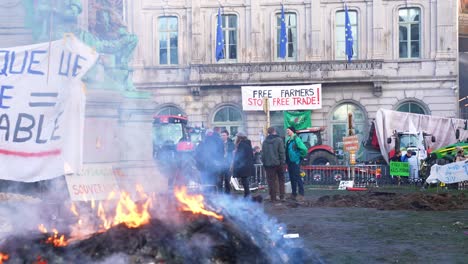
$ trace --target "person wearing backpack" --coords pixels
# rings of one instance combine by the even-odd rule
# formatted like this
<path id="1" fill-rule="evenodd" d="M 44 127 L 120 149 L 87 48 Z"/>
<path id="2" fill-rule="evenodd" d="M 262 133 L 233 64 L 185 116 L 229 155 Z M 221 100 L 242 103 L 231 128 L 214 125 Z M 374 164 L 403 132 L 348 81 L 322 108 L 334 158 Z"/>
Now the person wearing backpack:
<path id="1" fill-rule="evenodd" d="M 299 137 L 295 134 L 296 130 L 293 126 L 286 128 L 286 134 L 287 134 L 285 143 L 286 161 L 287 166 L 291 183 L 292 192 L 291 199 L 299 201 L 304 201 L 304 189 L 303 182 L 300 176 L 300 163 L 302 159 L 306 157 L 307 153 L 307 148 Z"/>

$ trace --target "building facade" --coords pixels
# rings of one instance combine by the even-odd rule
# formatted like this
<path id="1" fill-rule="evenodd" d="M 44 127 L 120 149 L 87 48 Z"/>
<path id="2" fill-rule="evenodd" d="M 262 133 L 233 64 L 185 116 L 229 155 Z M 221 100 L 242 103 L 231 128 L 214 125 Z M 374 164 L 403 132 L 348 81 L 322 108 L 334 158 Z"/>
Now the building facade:
<path id="1" fill-rule="evenodd" d="M 349 112 L 353 113 L 356 132 L 364 138 L 368 131 L 370 122 L 379 108 L 450 117 L 458 116 L 458 31 L 457 16 L 461 0 L 292 0 L 284 1 L 258 0 L 204 1 L 194 0 L 150 1 L 99 0 L 109 2 L 126 23 L 130 31 L 138 36 L 139 40 L 133 59 L 133 81 L 138 90 L 150 92 L 153 113 L 186 114 L 193 125 L 226 128 L 234 134 L 237 130 L 245 130 L 256 145 L 260 144 L 267 115 L 260 111 L 242 111 L 241 87 L 245 85 L 298 85 L 321 83 L 323 96 L 322 109 L 312 111 L 312 126 L 326 126 L 325 143 L 337 148 L 346 132 L 346 117 Z M 5 36 L 0 42 L 2 47 L 26 44 L 31 41 L 30 32 L 24 26 L 24 10 L 20 5 L 21 1 L 12 0 L 0 3 L 0 11 L 4 10 L 0 34 Z M 350 63 L 345 60 L 344 15 L 344 2 L 347 3 L 353 36 L 353 57 Z M 225 58 L 217 61 L 215 55 L 217 14 L 220 8 L 225 41 L 224 48 Z M 281 4 L 283 4 L 288 38 L 286 59 L 278 57 Z M 86 29 L 96 0 L 82 0 L 83 10 L 80 16 L 79 26 Z M 283 123 L 282 112 L 271 112 L 272 124 L 281 128 Z"/>
<path id="2" fill-rule="evenodd" d="M 456 117 L 458 112 L 457 65 L 457 0 L 346 0 L 354 39 L 353 47 L 354 53 L 351 63 L 346 63 L 344 51 L 344 0 L 270 1 L 206 1 L 156 1 L 126 1 L 127 22 L 131 30 L 139 36 L 139 45 L 134 60 L 133 81 L 139 89 L 152 92 L 155 105 L 155 113 L 181 113 L 187 115 L 192 124 L 224 128 L 234 132 L 239 129 L 245 130 L 256 145 L 260 144 L 261 136 L 266 119 L 265 112 L 242 112 L 241 95 L 241 85 L 288 85 L 322 83 L 323 108 L 312 112 L 312 126 L 327 126 L 324 138 L 326 143 L 336 148 L 345 134 L 347 113 L 353 113 L 356 132 L 364 137 L 368 131 L 370 122 L 379 108 L 450 117 Z M 278 58 L 281 4 L 284 4 L 288 41 L 286 59 Z M 225 38 L 225 58 L 217 61 L 215 55 L 217 15 L 221 7 L 222 25 Z M 272 124 L 282 128 L 282 112 L 272 112 Z"/>

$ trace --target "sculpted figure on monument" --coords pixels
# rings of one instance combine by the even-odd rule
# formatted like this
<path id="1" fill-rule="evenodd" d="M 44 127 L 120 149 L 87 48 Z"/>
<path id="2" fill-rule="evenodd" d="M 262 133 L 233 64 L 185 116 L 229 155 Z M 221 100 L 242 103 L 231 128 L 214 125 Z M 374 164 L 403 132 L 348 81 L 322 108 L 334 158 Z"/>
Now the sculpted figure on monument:
<path id="1" fill-rule="evenodd" d="M 27 14 L 27 19 L 26 23 L 33 32 L 33 37 L 36 42 L 41 42 L 54 40 L 62 38 L 67 33 L 72 33 L 82 41 L 88 45 L 93 47 L 100 53 L 100 57 L 96 67 L 85 77 L 89 87 L 93 88 L 108 89 L 115 89 L 123 91 L 135 91 L 131 77 L 131 70 L 129 66 L 130 60 L 138 41 L 136 35 L 129 33 L 126 28 L 119 14 L 113 10 L 115 1 L 105 0 L 94 0 L 94 4 L 90 6 L 88 17 L 89 30 L 79 27 L 78 22 L 78 17 L 81 13 L 83 9 L 82 4 L 80 0 L 25 0 L 24 3 Z"/>

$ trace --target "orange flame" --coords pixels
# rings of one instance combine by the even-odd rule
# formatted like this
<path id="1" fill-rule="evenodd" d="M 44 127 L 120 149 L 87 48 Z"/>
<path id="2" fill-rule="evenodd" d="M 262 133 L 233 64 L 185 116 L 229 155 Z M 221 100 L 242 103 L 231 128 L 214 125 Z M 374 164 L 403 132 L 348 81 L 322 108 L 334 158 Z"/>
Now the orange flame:
<path id="1" fill-rule="evenodd" d="M 211 211 L 206 210 L 203 203 L 204 197 L 201 195 L 189 195 L 187 194 L 187 190 L 185 186 L 178 188 L 177 186 L 175 189 L 175 195 L 178 200 L 183 204 L 182 210 L 186 211 L 190 211 L 194 213 L 195 214 L 201 214 L 213 217 L 219 220 L 223 220 L 223 216 L 217 214 Z"/>
<path id="2" fill-rule="evenodd" d="M 68 245 L 68 243 L 66 240 L 64 235 L 59 236 L 58 233 L 59 232 L 55 229 L 53 229 L 53 236 L 49 237 L 46 241 L 46 243 L 48 243 L 52 244 L 56 247 L 63 247 Z"/>
<path id="3" fill-rule="evenodd" d="M 42 224 L 41 223 L 38 227 L 40 231 L 40 232 L 45 233 L 47 233 L 48 232 L 44 225 Z"/>
<path id="4" fill-rule="evenodd" d="M 36 259 L 36 261 L 32 263 L 35 264 L 48 264 L 47 260 L 43 259 L 41 256 L 37 256 Z"/>
<path id="5" fill-rule="evenodd" d="M 148 210 L 150 203 L 150 199 L 146 200 L 142 207 L 140 211 L 136 203 L 132 201 L 128 193 L 122 192 L 121 197 L 117 206 L 116 210 L 116 214 L 112 225 L 117 225 L 123 222 L 127 227 L 132 228 L 136 228 L 142 225 L 149 223 L 151 217 Z"/>
<path id="6" fill-rule="evenodd" d="M 66 240 L 64 235 L 59 236 L 59 233 L 55 228 L 52 230 L 53 234 L 46 239 L 45 243 L 54 245 L 56 247 L 63 247 L 68 245 L 68 243 Z M 42 224 L 41 223 L 38 227 L 41 232 L 45 234 L 49 233 L 48 232 L 44 225 Z"/>
<path id="7" fill-rule="evenodd" d="M 5 253 L 0 252 L 0 264 L 2 264 L 9 259 L 9 255 Z"/>
<path id="8" fill-rule="evenodd" d="M 71 207 L 70 209 L 72 213 L 76 216 L 78 216 L 79 215 L 74 202 L 73 204 L 72 202 Z"/>

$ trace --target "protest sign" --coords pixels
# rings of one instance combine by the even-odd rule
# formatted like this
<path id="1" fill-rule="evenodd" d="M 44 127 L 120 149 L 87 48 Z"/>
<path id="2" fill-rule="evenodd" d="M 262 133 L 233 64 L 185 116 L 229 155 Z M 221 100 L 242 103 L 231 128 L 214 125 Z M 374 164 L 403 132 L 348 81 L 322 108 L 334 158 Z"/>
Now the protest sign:
<path id="1" fill-rule="evenodd" d="M 78 173 L 82 160 L 82 135 L 84 123 L 84 109 L 85 105 L 84 86 L 81 79 L 97 60 L 98 54 L 89 47 L 82 43 L 72 35 L 68 35 L 62 39 L 48 43 L 8 48 L 0 48 L 0 166 L 2 170 L 0 178 L 8 180 L 30 182 L 49 179 L 70 173 Z"/>
<path id="2" fill-rule="evenodd" d="M 468 181 L 468 161 L 459 161 L 461 162 L 456 162 L 445 165 L 438 165 L 436 164 L 431 167 L 430 176 L 426 180 L 426 182 L 430 183 L 435 180 L 437 180 L 446 184 L 450 184 L 459 182 Z"/>
<path id="3" fill-rule="evenodd" d="M 111 191 L 118 195 L 119 189 L 113 171 L 112 166 L 108 165 L 97 164 L 89 165 L 88 164 L 83 166 L 83 168 L 79 176 L 75 175 L 67 175 L 66 178 L 67 185 L 70 197 L 72 201 L 78 201 L 105 200 L 109 198 Z"/>
<path id="4" fill-rule="evenodd" d="M 321 84 L 314 84 L 312 85 L 279 86 L 242 86 L 242 105 L 244 111 L 263 111 L 264 107 L 263 105 L 265 101 L 263 98 L 268 97 L 269 111 L 300 110 L 305 110 L 322 109 L 322 103 Z"/>
<path id="5" fill-rule="evenodd" d="M 353 187 L 354 186 L 354 182 L 353 180 L 347 181 L 342 181 L 344 180 L 340 181 L 339 185 L 338 190 L 345 190 L 349 187 Z"/>
<path id="6" fill-rule="evenodd" d="M 343 137 L 343 150 L 348 152 L 353 151 L 358 151 L 359 147 L 359 140 L 358 135 L 352 135 L 354 136 L 349 136 Z"/>
<path id="7" fill-rule="evenodd" d="M 408 177 L 410 173 L 410 167 L 408 162 L 395 162 L 391 161 L 390 164 L 390 175 L 395 176 L 404 176 Z"/>

